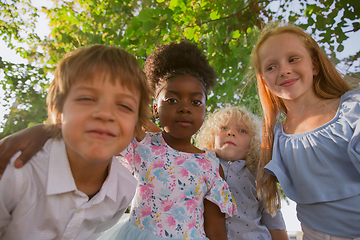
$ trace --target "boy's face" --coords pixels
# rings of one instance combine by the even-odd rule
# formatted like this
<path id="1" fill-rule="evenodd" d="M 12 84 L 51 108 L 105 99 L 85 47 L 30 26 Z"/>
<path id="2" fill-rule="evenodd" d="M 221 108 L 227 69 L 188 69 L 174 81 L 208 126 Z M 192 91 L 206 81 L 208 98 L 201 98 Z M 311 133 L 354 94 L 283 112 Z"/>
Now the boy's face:
<path id="1" fill-rule="evenodd" d="M 135 126 L 138 120 L 138 116 L 140 97 L 138 93 L 129 90 L 120 84 L 112 85 L 109 80 L 105 80 L 94 78 L 93 82 L 79 81 L 72 86 L 64 103 L 61 118 L 61 125 L 62 135 L 65 142 L 68 156 L 70 161 L 78 160 L 82 160 L 88 163 L 98 163 L 102 161 L 108 161 L 114 155 L 119 153 L 125 149 L 134 137 L 135 130 Z"/>
<path id="2" fill-rule="evenodd" d="M 239 120 L 233 117 L 228 123 L 220 127 L 220 129 L 216 132 L 215 137 L 214 149 L 218 157 L 222 159 L 231 161 L 240 160 L 245 160 L 246 155 L 248 150 L 250 146 L 250 142 L 252 137 L 251 131 L 247 127 L 242 120 Z"/>

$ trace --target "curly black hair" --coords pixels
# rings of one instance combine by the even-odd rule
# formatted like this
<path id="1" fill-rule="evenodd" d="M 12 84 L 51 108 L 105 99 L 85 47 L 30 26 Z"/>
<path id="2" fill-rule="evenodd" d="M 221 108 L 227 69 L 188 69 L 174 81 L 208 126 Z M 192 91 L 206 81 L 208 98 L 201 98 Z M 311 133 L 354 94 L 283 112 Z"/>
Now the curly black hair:
<path id="1" fill-rule="evenodd" d="M 203 52 L 198 48 L 196 44 L 183 40 L 182 40 L 178 43 L 174 42 L 162 45 L 157 45 L 155 51 L 146 59 L 144 69 L 149 84 L 154 92 L 156 97 L 166 82 L 172 78 L 177 76 L 190 75 L 198 79 L 203 85 L 205 94 L 207 95 L 209 91 L 215 84 L 216 75 L 214 70 L 209 64 Z"/>

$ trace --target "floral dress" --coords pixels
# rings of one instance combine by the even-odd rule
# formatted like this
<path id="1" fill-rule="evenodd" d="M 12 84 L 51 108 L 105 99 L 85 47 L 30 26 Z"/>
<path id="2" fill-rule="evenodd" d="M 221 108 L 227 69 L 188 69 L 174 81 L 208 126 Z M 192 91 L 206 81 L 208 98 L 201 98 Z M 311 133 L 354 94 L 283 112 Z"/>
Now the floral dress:
<path id="1" fill-rule="evenodd" d="M 236 214 L 236 207 L 234 199 L 227 184 L 219 175 L 219 161 L 213 151 L 207 151 L 204 153 L 187 153 L 178 151 L 171 148 L 164 140 L 161 133 L 147 133 L 146 137 L 140 142 L 134 140 L 122 154 L 125 165 L 133 172 L 138 184 L 132 204 L 129 222 L 136 227 L 145 231 L 151 235 L 155 235 L 159 237 L 182 239 L 205 239 L 204 224 L 203 214 L 204 210 L 203 200 L 207 199 L 219 206 L 220 210 L 230 216 Z"/>

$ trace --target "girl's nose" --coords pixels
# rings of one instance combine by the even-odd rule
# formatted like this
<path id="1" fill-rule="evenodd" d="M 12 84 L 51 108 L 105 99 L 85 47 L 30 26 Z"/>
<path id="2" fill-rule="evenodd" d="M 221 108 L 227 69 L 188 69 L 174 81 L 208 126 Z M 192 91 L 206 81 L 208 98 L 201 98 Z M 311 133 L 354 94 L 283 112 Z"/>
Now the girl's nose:
<path id="1" fill-rule="evenodd" d="M 191 112 L 191 108 L 186 104 L 181 104 L 181 106 L 179 106 L 178 111 L 178 112 L 182 113 L 186 113 L 190 114 Z"/>
<path id="2" fill-rule="evenodd" d="M 291 69 L 289 65 L 287 64 L 281 64 L 280 67 L 280 74 L 282 77 L 290 74 L 291 73 Z"/>

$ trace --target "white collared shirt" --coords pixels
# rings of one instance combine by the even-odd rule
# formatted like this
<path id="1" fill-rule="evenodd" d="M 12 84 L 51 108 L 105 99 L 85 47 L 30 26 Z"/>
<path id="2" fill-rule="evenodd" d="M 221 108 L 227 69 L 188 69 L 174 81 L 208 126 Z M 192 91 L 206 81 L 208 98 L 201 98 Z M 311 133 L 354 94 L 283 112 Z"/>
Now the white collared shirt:
<path id="1" fill-rule="evenodd" d="M 101 189 L 90 201 L 87 195 L 77 189 L 72 175 L 63 140 L 58 141 L 51 139 L 46 142 L 41 152 L 40 150 L 22 169 L 15 169 L 13 163 L 19 153 L 14 156 L 0 180 L 0 239 L 87 239 L 94 238 L 99 233 L 108 229 L 116 223 L 130 204 L 135 192 L 137 181 L 125 167 L 114 157 L 111 163 L 108 177 L 103 184 Z"/>

